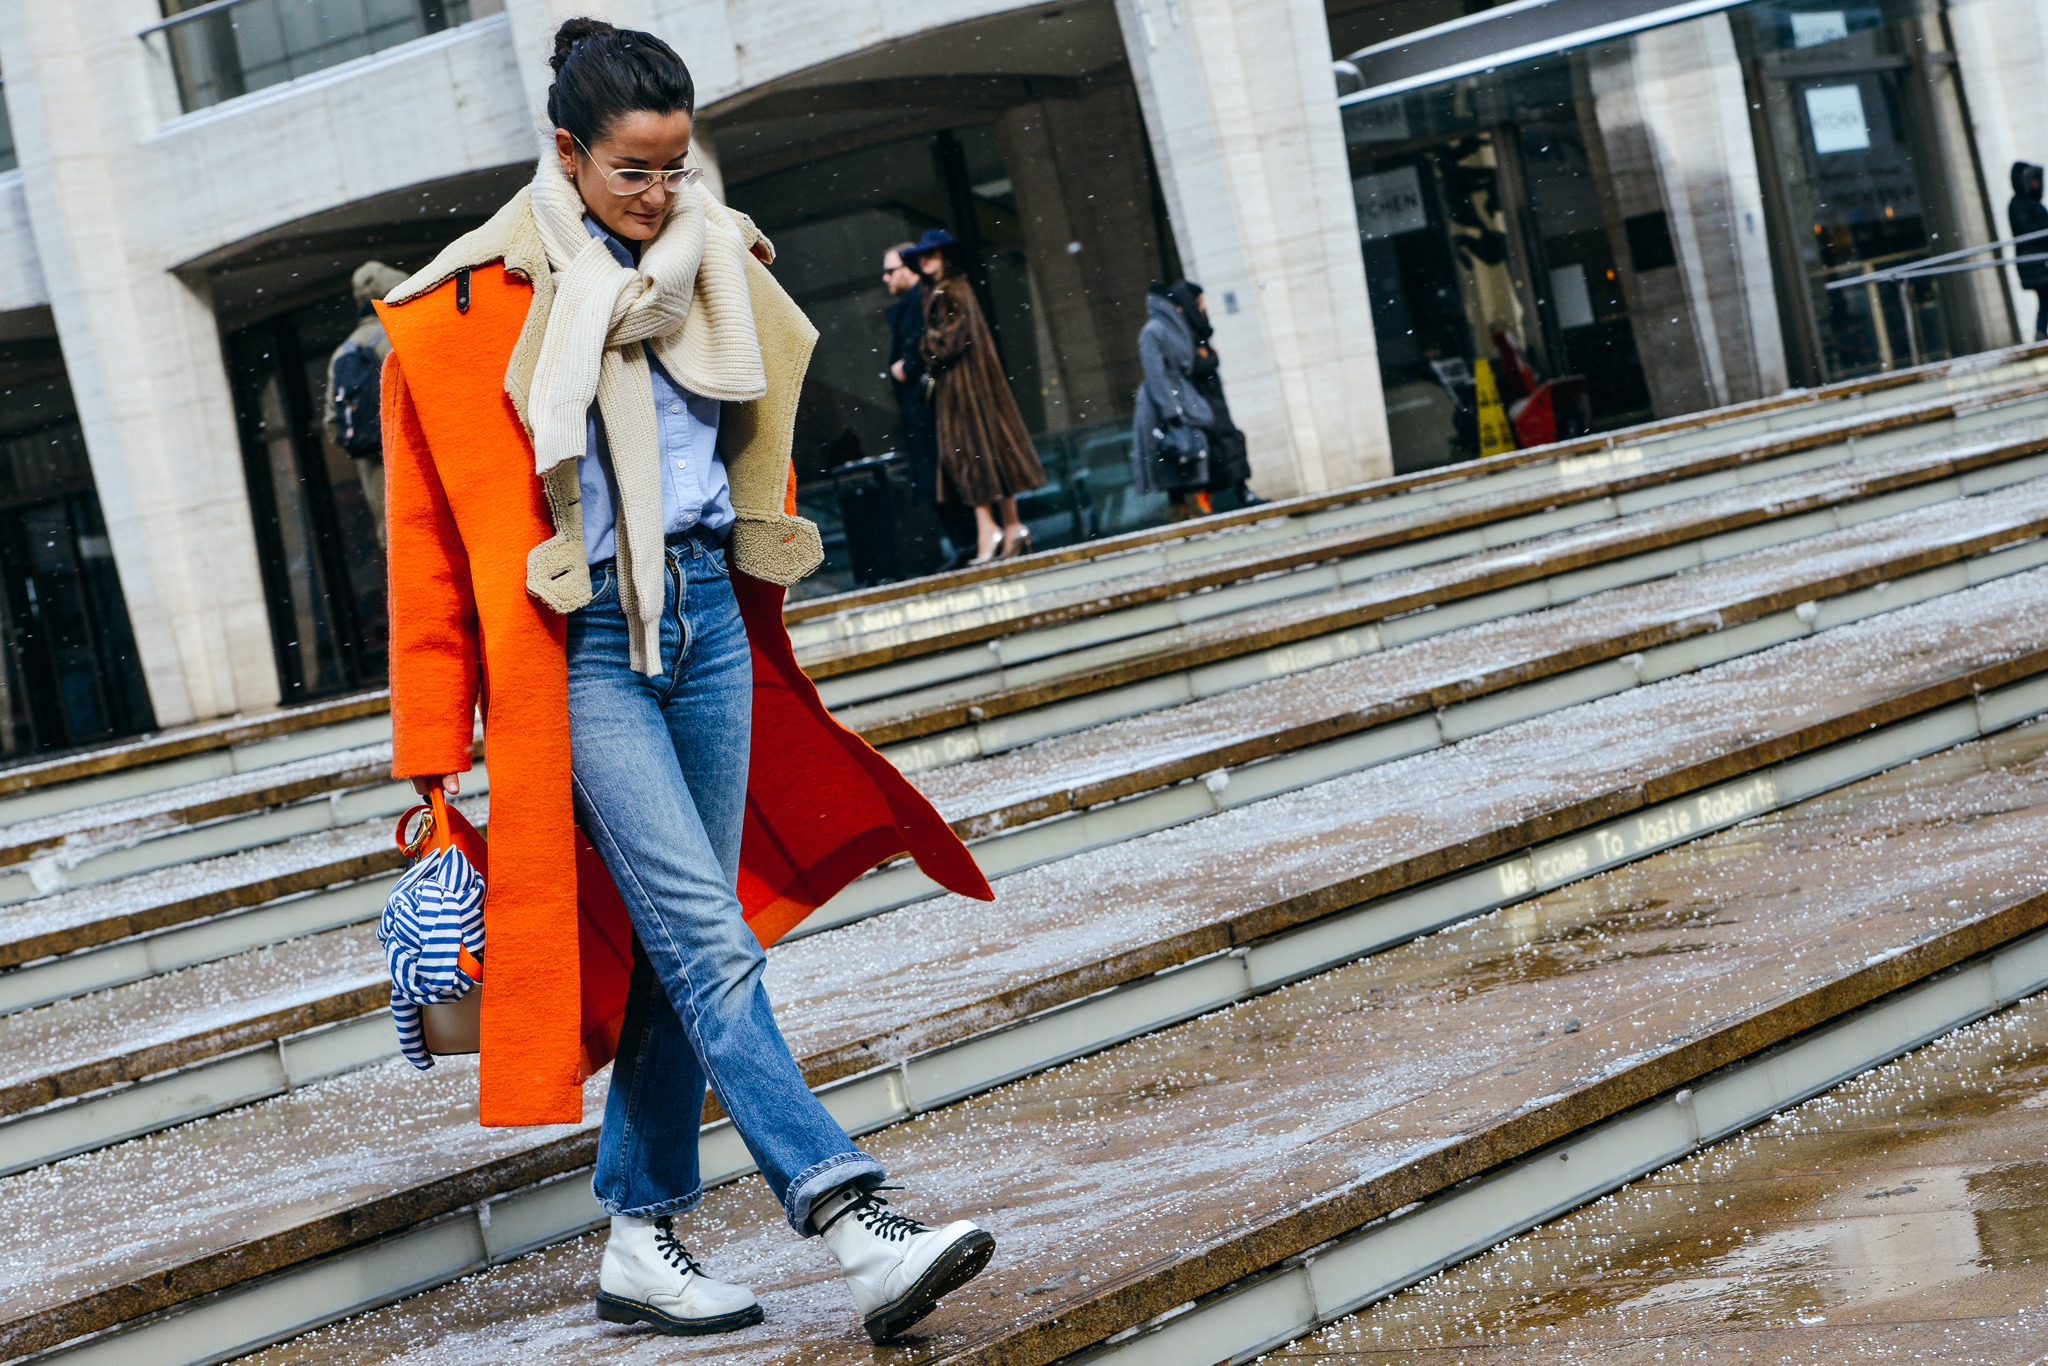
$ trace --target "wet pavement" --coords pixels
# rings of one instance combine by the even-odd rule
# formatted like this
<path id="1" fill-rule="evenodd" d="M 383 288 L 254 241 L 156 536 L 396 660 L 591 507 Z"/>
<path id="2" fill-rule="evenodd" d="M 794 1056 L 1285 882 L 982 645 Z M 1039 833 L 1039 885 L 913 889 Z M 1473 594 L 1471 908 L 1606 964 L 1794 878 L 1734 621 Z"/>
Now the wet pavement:
<path id="1" fill-rule="evenodd" d="M 2048 1359 L 2048 997 L 2036 997 L 1860 1078 L 1261 1359 L 1273 1366 L 1434 1366 L 1453 1363 L 1745 1363 L 1925 1362 L 1949 1366 L 2019 1366 Z"/>
<path id="2" fill-rule="evenodd" d="M 715 1273 L 753 1284 L 769 1312 L 766 1324 L 712 1340 L 667 1339 L 597 1324 L 588 1307 L 602 1238 L 589 1236 L 256 1355 L 262 1364 L 415 1362 L 447 1366 L 503 1361 L 919 1362 L 964 1352 L 972 1360 L 1046 1361 L 1179 1302 L 1341 1231 L 1299 1224 L 1312 1212 L 1342 1207 L 1356 1223 L 1414 1199 L 1416 1172 L 1445 1185 L 1462 1177 L 1455 1155 L 1487 1143 L 1488 1162 L 1515 1156 L 1508 1137 L 1694 1040 L 1865 966 L 1876 948 L 1925 940 L 2048 885 L 2037 855 L 2048 834 L 2048 727 L 2035 727 L 1941 754 L 1876 779 L 902 1124 L 864 1141 L 907 1189 L 902 1207 L 932 1216 L 977 1215 L 999 1238 L 996 1262 L 907 1345 L 877 1351 L 862 1336 L 821 1248 L 792 1239 L 758 1179 L 715 1190 L 685 1224 L 692 1247 Z"/>

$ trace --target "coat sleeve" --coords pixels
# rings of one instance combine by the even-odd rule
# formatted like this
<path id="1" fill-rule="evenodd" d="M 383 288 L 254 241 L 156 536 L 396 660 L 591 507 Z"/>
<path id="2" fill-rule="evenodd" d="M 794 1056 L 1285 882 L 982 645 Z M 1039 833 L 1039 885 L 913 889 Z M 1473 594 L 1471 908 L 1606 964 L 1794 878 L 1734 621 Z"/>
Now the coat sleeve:
<path id="1" fill-rule="evenodd" d="M 1143 385 L 1152 402 L 1152 409 L 1164 423 L 1178 416 L 1197 427 L 1207 427 L 1213 420 L 1213 413 L 1164 344 L 1157 325 L 1150 325 L 1140 332 L 1139 353 L 1144 376 Z"/>
<path id="2" fill-rule="evenodd" d="M 398 778 L 455 773 L 470 769 L 480 678 L 479 630 L 468 559 L 397 358 L 388 357 L 382 372 L 381 410 L 389 555 L 391 712 L 393 728 L 393 775 Z"/>
<path id="3" fill-rule="evenodd" d="M 965 354 L 971 339 L 971 320 L 963 301 L 955 297 L 951 290 L 936 290 L 927 305 L 926 328 L 921 344 L 923 354 L 932 367 L 943 368 L 956 362 Z"/>

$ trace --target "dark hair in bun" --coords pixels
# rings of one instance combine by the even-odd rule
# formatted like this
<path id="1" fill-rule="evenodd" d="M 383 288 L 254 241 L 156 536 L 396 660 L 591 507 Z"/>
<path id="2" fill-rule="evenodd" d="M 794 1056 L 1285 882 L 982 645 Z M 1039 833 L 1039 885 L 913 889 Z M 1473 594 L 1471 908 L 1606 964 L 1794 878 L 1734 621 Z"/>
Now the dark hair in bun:
<path id="1" fill-rule="evenodd" d="M 671 47 L 649 32 L 619 29 L 598 19 L 576 18 L 565 21 L 557 31 L 550 65 L 556 77 L 547 97 L 547 112 L 555 127 L 566 128 L 588 147 L 603 137 L 618 118 L 638 110 L 665 115 L 694 112 L 694 83 L 685 63 Z"/>

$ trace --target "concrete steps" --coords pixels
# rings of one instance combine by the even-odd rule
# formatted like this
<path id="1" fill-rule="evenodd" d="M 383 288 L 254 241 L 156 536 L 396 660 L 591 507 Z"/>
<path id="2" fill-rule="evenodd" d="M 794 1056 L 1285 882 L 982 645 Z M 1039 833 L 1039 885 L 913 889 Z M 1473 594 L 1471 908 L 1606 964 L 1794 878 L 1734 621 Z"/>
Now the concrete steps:
<path id="1" fill-rule="evenodd" d="M 2039 727 L 1962 748 L 1292 985 L 894 1127 L 867 1143 L 933 1212 L 984 1211 L 1001 1251 L 973 1290 L 952 1297 L 892 1359 L 957 1362 L 1239 1360 L 1379 1292 L 1388 1274 L 1412 1275 L 1416 1255 L 1459 1255 L 1485 1221 L 1520 1217 L 1511 1196 L 1583 1199 L 1632 1165 L 1646 1171 L 2048 983 L 2048 886 L 2033 854 L 2048 831 L 2048 743 Z M 593 1329 L 587 1313 L 601 1237 L 562 1244 L 259 1355 L 261 1362 L 501 1361 L 510 1347 L 564 1363 L 639 1359 L 647 1339 Z M 757 1181 L 718 1190 L 691 1220 L 700 1256 L 761 1292 L 769 1320 L 737 1336 L 660 1342 L 661 1359 L 752 1363 L 874 1360 L 817 1248 L 789 1239 Z M 235 1300 L 195 1312 L 226 1320 Z"/>
<path id="2" fill-rule="evenodd" d="M 2029 484 L 1990 507 L 1965 499 L 1733 561 L 1712 571 L 1589 598 L 1581 607 L 1517 619 L 1472 641 L 1443 640 L 1358 661 L 1329 678 L 1270 685 L 1229 712 L 1133 723 L 1042 753 L 934 774 L 969 780 L 934 795 L 963 832 L 980 833 L 979 857 L 998 876 L 1129 839 L 1613 693 L 2026 568 L 2046 543 L 2030 539 L 2048 525 L 2048 488 Z M 166 1044 L 151 1034 L 117 1058 L 88 1057 L 77 1076 L 108 1078 L 90 1087 L 65 1074 L 33 1080 L 34 1104 L 81 1098 L 0 1129 L 0 1170 L 9 1170 L 125 1135 L 178 1122 L 388 1054 L 395 1043 L 382 1024 L 322 1037 L 320 1067 L 290 1065 L 301 1030 L 374 1007 L 363 987 L 380 971 L 366 937 L 356 935 L 352 954 L 329 953 L 328 971 L 302 992 L 314 1018 L 276 1011 L 264 1023 L 181 1040 L 168 1077 L 145 1064 Z M 140 917 L 132 907 L 107 915 L 110 889 L 86 889 L 43 909 L 40 923 L 0 925 L 22 935 L 6 945 L 17 959 L 58 942 L 85 945 L 0 978 L 15 1003 L 36 1003 L 75 988 L 143 981 L 36 1013 L 36 1019 L 128 1017 L 127 997 L 152 991 L 152 973 L 251 953 L 263 944 L 373 918 L 389 879 L 361 874 L 398 863 L 381 823 L 342 846 L 323 836 L 325 861 L 307 861 L 359 881 L 181 926 L 172 919 L 178 905 L 205 910 L 223 896 L 218 868 L 188 868 L 155 913 L 174 928 L 123 937 Z M 812 934 L 931 892 L 908 865 L 871 877 L 813 917 Z M 1100 773 L 1104 754 L 1125 766 L 1090 786 L 1059 785 L 1087 768 Z M 89 1090 L 149 1077 L 148 1095 Z M 483 822 L 486 808 L 465 798 L 470 815 Z M 237 1051 L 276 1044 L 259 1059 Z M 253 970 L 229 964 L 229 980 Z M 1180 781 L 1206 769 L 1206 783 Z M 255 862 L 246 854 L 216 864 Z"/>
<path id="3" fill-rule="evenodd" d="M 1735 487 L 2011 422 L 2042 412 L 2042 380 L 2031 380 L 1968 396 L 1814 423 L 1759 440 L 1747 437 L 1650 457 L 1637 449 L 1611 453 L 1593 469 L 1571 460 L 1480 475 L 1422 492 L 1279 517 L 1177 543 L 1156 568 L 1142 571 L 1128 557 L 1110 556 L 1085 562 L 1097 577 L 1055 592 L 1047 586 L 1000 604 L 799 647 L 799 659 L 834 707 L 1002 666 L 1013 667 L 1070 649 L 1078 637 L 1093 645 L 1196 622 L 1235 608 L 1285 600 L 1376 574 L 1431 564 Z M 1333 582 L 1295 571 L 1335 559 L 1349 562 L 1344 577 Z"/>
<path id="4" fill-rule="evenodd" d="M 1075 649 L 1058 658 L 837 710 L 841 717 L 909 772 L 989 754 L 1132 714 L 1457 628 L 1567 602 L 1588 594 L 2006 484 L 2048 471 L 2048 423 L 2031 419 L 1970 436 L 1947 438 L 1739 489 L 1697 497 L 1608 522 L 1410 570 L 1371 575 L 1286 604 L 1263 605 L 1144 639 Z"/>
<path id="5" fill-rule="evenodd" d="M 978 839 L 984 868 L 998 875 L 1222 809 L 1655 679 L 2030 566 L 2046 550 L 2026 542 L 2048 526 L 2048 488 L 2036 480 L 1995 501 L 1965 499 L 1732 559 L 1713 569 L 1592 596 L 1579 605 L 1368 657 L 1330 676 L 1255 686 L 1244 696 L 1159 713 L 1001 760 L 927 774 L 926 787 L 963 833 Z M 374 915 L 389 877 L 338 886 L 399 865 L 382 823 L 139 879 L 44 899 L 0 918 L 0 960 L 31 965 L 0 976 L 0 1004 L 18 1008 Z M 865 880 L 811 919 L 807 933 L 916 899 L 935 890 L 908 864 Z M 1048 819 L 1079 813 L 1087 824 Z M 281 858 L 294 873 L 276 877 Z"/>
<path id="6" fill-rule="evenodd" d="M 1024 599 L 1212 553 L 1214 541 L 1278 519 L 1312 518 L 1325 510 L 1374 506 L 1390 513 L 1463 497 L 1468 483 L 1510 473 L 1517 479 L 1549 477 L 1548 467 L 1567 461 L 1564 474 L 1589 474 L 1705 444 L 1764 440 L 1779 431 L 2018 384 L 2048 373 L 2048 357 L 2039 346 L 2027 346 L 1787 395 L 1395 478 L 1051 551 L 1011 562 L 792 604 L 785 618 L 800 649 L 883 630 L 894 630 L 968 611 L 1005 607 Z"/>
<path id="7" fill-rule="evenodd" d="M 907 1089 L 912 1110 L 966 1093 L 1275 986 L 1409 936 L 1658 847 L 1976 731 L 2025 699 L 2001 688 L 2048 662 L 1999 642 L 1999 629 L 2048 596 L 2036 574 L 1600 702 L 1467 743 L 1508 747 L 1484 755 L 1427 755 L 1208 822 L 1213 847 L 1253 851 L 1270 863 L 1191 878 L 1174 830 L 1015 878 L 998 905 L 1004 938 L 965 925 L 966 911 L 931 902 L 777 950 L 774 968 L 793 1043 L 817 1080 L 846 1076 L 827 1098 L 858 1130 L 901 1117 L 878 1103 Z M 325 1251 L 342 1256 L 347 1284 L 376 1279 L 361 1258 L 395 1257 L 418 1272 L 424 1244 L 453 1237 L 446 1222 L 343 1253 L 370 1231 L 437 1215 L 427 1196 L 468 1205 L 497 1182 L 534 1180 L 538 1158 L 529 1151 L 497 1171 L 442 1172 L 370 1204 L 331 1210 L 322 1235 L 296 1224 L 204 1258 L 96 1287 L 38 1275 L 13 1300 L 0 1337 L 16 1353 L 238 1285 L 262 1271 L 319 1278 L 339 1262 L 301 1264 Z M 508 1192 L 486 1224 L 507 1252 L 556 1238 L 593 1219 L 587 1189 L 575 1180 Z M 244 1113 L 277 1144 L 267 1164 L 289 1185 L 304 1159 L 296 1131 L 260 1122 L 260 1105 Z M 236 1127 L 220 1120 L 158 1140 L 188 1147 L 180 1169 L 206 1173 L 205 1142 Z M 1436 878 L 1438 884 L 1388 916 L 1334 918 L 1339 912 Z M 862 977 L 877 953 L 906 965 L 885 984 L 828 982 L 831 971 Z M 230 1228 L 224 1201 L 282 1207 L 257 1184 L 210 1195 Z M 1143 913 L 1076 921 L 1071 897 L 1083 887 L 1091 901 Z M 1806 753 L 1888 718 L 1909 721 L 1849 748 Z M 1607 779 L 1578 762 L 1586 733 L 1603 735 Z M 587 1161 L 587 1133 L 540 1147 Z M 1347 826 L 1342 814 L 1399 807 L 1404 792 L 1408 809 Z M 884 1014 L 866 1024 L 843 1017 L 854 1000 Z M 197 1311 L 160 1321 L 183 1334 L 201 1321 Z M 295 1305 L 321 1302 L 310 1280 L 288 1295 Z M 394 1135 L 381 1122 L 363 1136 L 388 1150 Z M 311 1159 L 323 1169 L 354 1160 L 323 1149 Z M 971 931 L 975 951 L 963 960 L 953 942 Z M 1262 904 L 1244 905 L 1245 888 L 1269 889 Z M 2048 685 L 2033 684 L 2035 709 L 2048 704 Z M 1275 837 L 1217 828 L 1232 820 Z M 1045 887 L 1032 881 L 1063 869 L 1070 875 Z M 122 1254 L 147 1261 L 147 1239 Z M 1147 995 L 1103 989 L 1143 982 Z"/>
<path id="8" fill-rule="evenodd" d="M 851 1131 L 890 1134 L 1070 1059 L 1111 1058 L 1147 1035 L 1386 953 L 1413 936 L 1511 905 L 2048 710 L 2048 659 L 2027 632 L 2048 597 L 2048 394 L 2022 366 L 1950 371 L 1658 435 L 1672 451 L 1520 452 L 1457 497 L 1414 483 L 1064 560 L 1058 570 L 1155 597 L 1078 615 L 1074 593 L 1039 616 L 963 622 L 940 584 L 907 653 L 880 657 L 853 631 L 826 686 L 873 688 L 868 733 L 932 707 L 916 675 L 975 630 L 962 649 L 1015 655 L 995 673 L 1006 714 L 922 732 L 895 752 L 999 879 L 995 909 L 935 896 L 902 866 L 863 879 L 771 955 L 777 1001 L 807 1074 Z M 387 821 L 405 793 L 381 777 L 381 698 L 366 698 L 68 759 L 0 792 L 0 883 L 54 867 L 78 884 L 0 906 L 0 1172 L 0 1209 L 48 1206 L 49 1181 L 123 1193 L 127 1233 L 97 1252 L 57 1231 L 0 1283 L 0 1352 L 204 1362 L 575 1236 L 597 1217 L 586 1186 L 595 1125 L 478 1135 L 460 1060 L 419 1076 L 395 1059 L 369 920 L 397 866 Z M 744 1189 L 745 1150 L 710 1108 L 706 1170 Z M 1118 704 L 1034 734 L 983 735 L 981 723 L 1032 724 L 1107 698 Z M 1233 669 L 1228 686 L 1133 699 L 1128 690 Z M 909 745 L 973 738 L 972 760 L 919 764 Z M 1359 507 L 1423 493 L 1398 529 Z M 1032 596 L 1044 576 L 1025 564 L 990 578 Z M 1139 585 L 1125 570 L 1140 552 L 1177 562 Z M 1022 689 L 1076 681 L 1074 695 L 1023 700 Z M 1118 612 L 1183 612 L 1160 631 Z M 1776 430 L 1730 443 L 1745 421 Z M 1092 686 L 1131 665 L 1153 673 Z M 1335 648 L 1370 631 L 1366 653 Z"/>
<path id="9" fill-rule="evenodd" d="M 1084 706 L 1040 706 L 942 738 L 942 748 L 971 750 L 1022 741 L 1236 687 L 1278 674 L 1311 672 L 1326 662 L 1555 601 L 1573 601 L 1610 583 L 1649 579 L 1742 551 L 1752 544 L 1814 535 L 1915 501 L 1995 488 L 2048 462 L 2032 452 L 2045 441 L 2041 419 L 2029 419 L 1835 466 L 1838 478 L 1815 472 L 1771 480 L 1753 498 L 1740 490 L 1686 501 L 1644 520 L 1548 538 L 1527 548 L 1472 556 L 1432 570 L 1380 576 L 1335 605 L 1327 594 L 1285 623 L 1224 621 L 1202 641 L 1126 664 L 1126 671 L 1166 670 L 1140 683 L 1083 695 Z M 391 850 L 373 867 L 370 849 L 380 842 L 367 827 L 350 835 L 365 848 L 349 859 L 316 862 L 325 878 L 299 868 L 278 879 L 273 865 L 291 860 L 292 844 L 246 861 L 268 875 L 239 888 L 209 877 L 204 895 L 179 895 L 174 883 L 227 866 L 222 852 L 395 813 L 412 800 L 404 784 L 374 781 L 385 751 L 371 745 L 21 823 L 8 832 L 27 859 L 0 867 L 0 894 L 30 903 L 21 919 L 31 932 L 12 934 L 0 919 L 0 963 L 15 963 L 112 939 L 127 925 L 153 928 L 398 866 Z M 56 961 L 39 965 L 40 986 L 0 979 L 0 1004 L 32 1004 L 63 992 L 120 981 L 121 975 Z M 896 903 L 924 885 L 910 869 L 866 882 L 816 920 L 819 927 Z M 1031 811 L 969 810 L 958 812 L 963 834 L 982 835 L 1049 813 L 1039 801 Z M 105 898 L 70 893 L 35 898 L 55 887 L 178 867 L 184 873 L 126 881 Z M 1572 662 L 1554 651 L 1547 666 L 1532 662 L 1496 683 L 1526 685 Z M 1199 768 L 1154 777 L 1163 783 L 1244 761 L 1242 748 L 1215 753 Z M 295 930 L 344 922 L 300 906 L 276 921 Z M 126 974 L 194 959 L 189 946 L 150 961 L 129 954 Z M 1120 675 L 1071 665 L 1066 687 L 1113 684 Z M 893 757 L 913 772 L 930 755 L 920 746 L 897 746 Z M 1325 633 L 1246 654 L 1247 644 L 1305 631 Z M 1045 691 L 1042 684 L 988 702 L 1022 706 Z M 1356 630 L 1359 616 L 1402 608 L 1404 615 Z M 1825 598 L 1850 585 L 1821 579 L 1802 591 Z M 78 923 L 97 905 L 111 906 L 96 928 Z M 363 887 L 353 899 L 372 909 L 380 898 Z M 1491 690 L 1463 682 L 1463 701 Z M 2031 535 L 2006 518 L 2001 535 Z M 471 792 L 487 787 L 487 773 L 468 779 Z M 1586 560 L 1613 553 L 1634 550 L 1588 568 Z M 1022 866 L 1019 855 L 997 858 L 1005 869 Z M 1146 785 L 1124 783 L 1116 796 L 1128 796 Z M 298 802 L 265 810 L 267 803 L 292 796 Z"/>

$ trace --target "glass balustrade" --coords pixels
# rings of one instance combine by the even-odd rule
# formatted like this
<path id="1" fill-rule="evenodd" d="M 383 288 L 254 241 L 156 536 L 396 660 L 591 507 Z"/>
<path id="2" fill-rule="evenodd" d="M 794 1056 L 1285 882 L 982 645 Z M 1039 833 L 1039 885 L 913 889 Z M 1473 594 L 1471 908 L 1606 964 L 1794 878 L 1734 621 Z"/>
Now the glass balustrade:
<path id="1" fill-rule="evenodd" d="M 325 69 L 502 11 L 504 0 L 165 0 L 166 19 L 142 34 L 166 70 L 182 110 L 189 112 Z"/>

